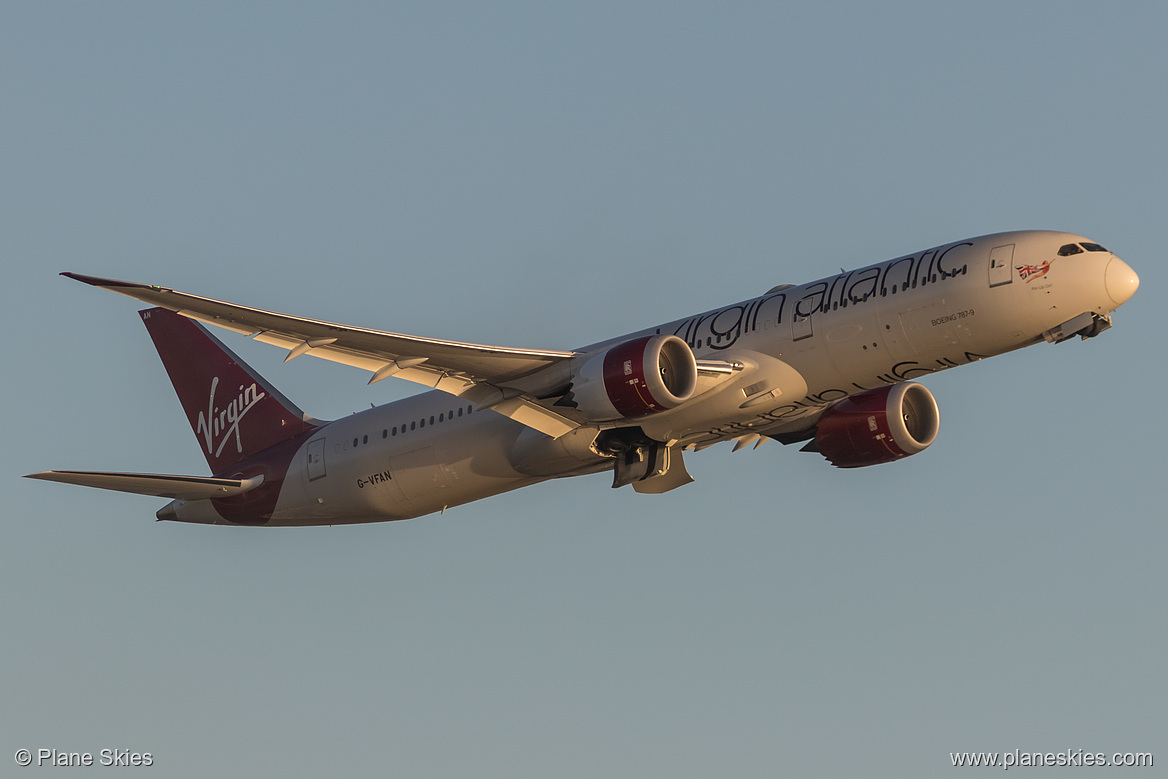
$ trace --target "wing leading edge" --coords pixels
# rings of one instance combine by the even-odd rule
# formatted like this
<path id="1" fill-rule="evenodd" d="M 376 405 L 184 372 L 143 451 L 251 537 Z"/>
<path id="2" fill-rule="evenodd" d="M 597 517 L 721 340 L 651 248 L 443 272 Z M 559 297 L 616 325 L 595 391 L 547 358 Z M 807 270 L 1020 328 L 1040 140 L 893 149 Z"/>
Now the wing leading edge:
<path id="1" fill-rule="evenodd" d="M 157 474 L 54 470 L 30 474 L 25 477 L 137 494 L 186 500 L 193 500 L 228 497 L 241 494 L 257 487 L 264 481 L 262 476 L 245 479 L 235 479 Z"/>
<path id="2" fill-rule="evenodd" d="M 208 324 L 228 329 L 288 350 L 288 359 L 305 354 L 371 371 L 370 383 L 394 376 L 463 397 L 555 438 L 581 426 L 581 422 L 538 402 L 537 394 L 568 381 L 568 363 L 576 352 L 521 349 L 449 341 L 355 327 L 273 312 L 179 292 L 169 288 L 63 272 L 61 275 L 167 309 Z"/>

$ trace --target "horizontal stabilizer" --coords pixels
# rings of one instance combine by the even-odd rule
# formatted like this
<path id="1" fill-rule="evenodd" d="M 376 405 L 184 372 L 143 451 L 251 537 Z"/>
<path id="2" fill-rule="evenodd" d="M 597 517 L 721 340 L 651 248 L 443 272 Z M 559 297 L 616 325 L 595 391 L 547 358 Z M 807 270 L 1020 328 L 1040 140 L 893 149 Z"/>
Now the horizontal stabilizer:
<path id="1" fill-rule="evenodd" d="M 237 479 L 138 473 L 121 473 L 78 471 L 43 471 L 25 477 L 131 493 L 186 500 L 192 500 L 228 497 L 241 494 L 257 487 L 264 481 L 262 475 L 246 479 Z"/>

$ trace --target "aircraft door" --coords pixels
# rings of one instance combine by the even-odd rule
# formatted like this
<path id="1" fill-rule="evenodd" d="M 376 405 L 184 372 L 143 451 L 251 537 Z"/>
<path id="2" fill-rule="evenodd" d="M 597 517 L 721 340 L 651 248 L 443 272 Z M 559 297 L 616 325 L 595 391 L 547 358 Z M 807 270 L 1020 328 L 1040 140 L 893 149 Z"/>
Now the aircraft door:
<path id="1" fill-rule="evenodd" d="M 309 442 L 307 446 L 307 471 L 309 481 L 313 481 L 326 475 L 325 461 L 325 438 L 322 437 Z"/>
<path id="2" fill-rule="evenodd" d="M 812 336 L 813 332 L 811 316 L 801 316 L 797 313 L 793 313 L 791 325 L 792 325 L 792 341 L 798 341 Z"/>
<path id="3" fill-rule="evenodd" d="M 994 287 L 1011 283 L 1013 276 L 1012 261 L 1014 249 L 1014 244 L 1010 244 L 993 248 L 990 253 L 989 272 L 989 286 Z"/>

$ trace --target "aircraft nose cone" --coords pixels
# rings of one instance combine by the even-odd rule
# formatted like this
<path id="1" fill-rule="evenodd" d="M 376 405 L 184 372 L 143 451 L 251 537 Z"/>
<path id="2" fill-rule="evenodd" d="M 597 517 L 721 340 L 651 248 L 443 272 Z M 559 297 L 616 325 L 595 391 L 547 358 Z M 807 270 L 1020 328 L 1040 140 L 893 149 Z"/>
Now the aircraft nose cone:
<path id="1" fill-rule="evenodd" d="M 1118 258 L 1112 258 L 1106 267 L 1105 276 L 1105 282 L 1107 293 L 1118 306 L 1126 302 L 1137 291 L 1139 284 L 1139 278 L 1132 268 Z"/>

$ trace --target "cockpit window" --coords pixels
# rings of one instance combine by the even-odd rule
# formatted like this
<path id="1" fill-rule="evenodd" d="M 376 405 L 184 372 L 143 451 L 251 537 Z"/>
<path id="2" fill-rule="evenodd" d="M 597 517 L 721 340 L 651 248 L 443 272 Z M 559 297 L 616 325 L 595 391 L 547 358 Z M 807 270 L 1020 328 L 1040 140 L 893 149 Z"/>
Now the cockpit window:
<path id="1" fill-rule="evenodd" d="M 1075 243 L 1063 245 L 1058 251 L 1058 256 L 1069 256 L 1083 252 L 1082 248 Z"/>
<path id="2" fill-rule="evenodd" d="M 1088 251 L 1093 252 L 1104 252 L 1109 251 L 1100 245 L 1096 243 L 1087 242 L 1083 242 L 1081 245 Z"/>

